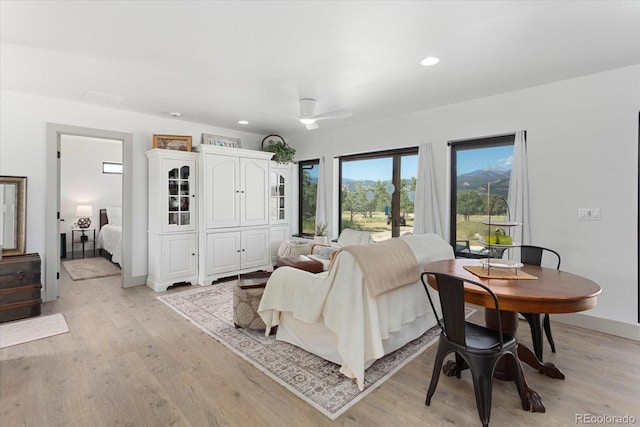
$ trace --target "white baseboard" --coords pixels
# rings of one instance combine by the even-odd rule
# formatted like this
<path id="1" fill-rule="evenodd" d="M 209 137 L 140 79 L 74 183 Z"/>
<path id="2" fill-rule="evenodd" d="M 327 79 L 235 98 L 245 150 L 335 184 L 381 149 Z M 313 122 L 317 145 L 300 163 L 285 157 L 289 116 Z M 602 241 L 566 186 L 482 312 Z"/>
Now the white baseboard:
<path id="1" fill-rule="evenodd" d="M 569 314 L 555 314 L 551 315 L 551 320 L 596 331 L 637 341 L 640 341 L 640 324 L 635 324 L 597 317 L 587 315 L 578 313 L 573 313 Z"/>

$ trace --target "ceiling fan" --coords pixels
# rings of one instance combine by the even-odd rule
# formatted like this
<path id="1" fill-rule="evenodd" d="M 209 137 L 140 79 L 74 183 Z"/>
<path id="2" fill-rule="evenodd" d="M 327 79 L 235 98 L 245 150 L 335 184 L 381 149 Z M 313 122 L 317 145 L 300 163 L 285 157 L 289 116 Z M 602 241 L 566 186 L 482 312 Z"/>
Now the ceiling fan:
<path id="1" fill-rule="evenodd" d="M 300 116 L 296 117 L 295 118 L 305 125 L 308 130 L 316 129 L 320 127 L 316 122 L 319 120 L 344 118 L 352 116 L 351 112 L 347 110 L 337 110 L 319 114 L 315 114 L 317 102 L 315 99 L 308 98 L 300 99 Z"/>

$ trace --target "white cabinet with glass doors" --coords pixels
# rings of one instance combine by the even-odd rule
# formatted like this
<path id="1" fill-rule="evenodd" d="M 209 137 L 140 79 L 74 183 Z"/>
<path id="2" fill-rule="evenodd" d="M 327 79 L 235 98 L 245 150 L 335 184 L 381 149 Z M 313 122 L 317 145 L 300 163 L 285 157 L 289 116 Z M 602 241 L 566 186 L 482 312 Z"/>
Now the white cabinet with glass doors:
<path id="1" fill-rule="evenodd" d="M 270 164 L 270 188 L 269 192 L 271 235 L 271 244 L 271 261 L 273 265 L 277 265 L 277 252 L 279 247 L 282 242 L 291 238 L 290 231 L 291 198 L 292 163 L 277 163 L 272 161 Z"/>
<path id="2" fill-rule="evenodd" d="M 149 204 L 148 208 L 149 258 L 147 285 L 158 292 L 164 291 L 170 286 L 179 282 L 188 282 L 193 284 L 197 282 L 198 261 L 197 252 L 197 189 L 198 157 L 196 153 L 159 149 L 154 149 L 146 152 L 149 162 Z"/>

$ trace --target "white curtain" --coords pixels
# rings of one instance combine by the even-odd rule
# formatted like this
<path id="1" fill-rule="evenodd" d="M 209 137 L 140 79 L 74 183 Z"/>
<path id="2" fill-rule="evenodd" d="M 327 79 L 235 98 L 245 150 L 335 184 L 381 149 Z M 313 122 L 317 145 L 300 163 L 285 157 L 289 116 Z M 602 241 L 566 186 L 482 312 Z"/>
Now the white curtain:
<path id="1" fill-rule="evenodd" d="M 326 182 L 325 184 L 326 176 L 326 169 L 325 158 L 323 155 L 319 160 L 318 175 L 317 188 L 316 211 L 316 224 L 321 222 L 328 223 L 326 212 L 327 205 L 326 196 Z"/>
<path id="2" fill-rule="evenodd" d="M 527 158 L 526 131 L 518 131 L 515 135 L 513 157 L 509 188 L 507 201 L 509 206 L 510 221 L 522 223 L 522 226 L 512 227 L 511 231 L 511 235 L 514 241 L 524 244 L 531 244 L 531 226 L 530 219 L 529 188 Z"/>
<path id="3" fill-rule="evenodd" d="M 443 237 L 434 179 L 432 145 L 429 143 L 419 145 L 418 166 L 414 211 L 414 221 L 413 234 L 435 233 Z"/>

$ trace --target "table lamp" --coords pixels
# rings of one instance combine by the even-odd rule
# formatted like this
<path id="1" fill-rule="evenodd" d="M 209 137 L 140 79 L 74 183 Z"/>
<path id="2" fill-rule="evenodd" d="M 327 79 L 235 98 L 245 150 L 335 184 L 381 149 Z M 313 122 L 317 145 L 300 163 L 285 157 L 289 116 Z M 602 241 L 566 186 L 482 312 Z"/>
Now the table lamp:
<path id="1" fill-rule="evenodd" d="M 76 217 L 78 217 L 77 224 L 78 228 L 88 228 L 91 224 L 91 218 L 93 214 L 93 210 L 91 205 L 78 205 L 76 211 Z"/>

